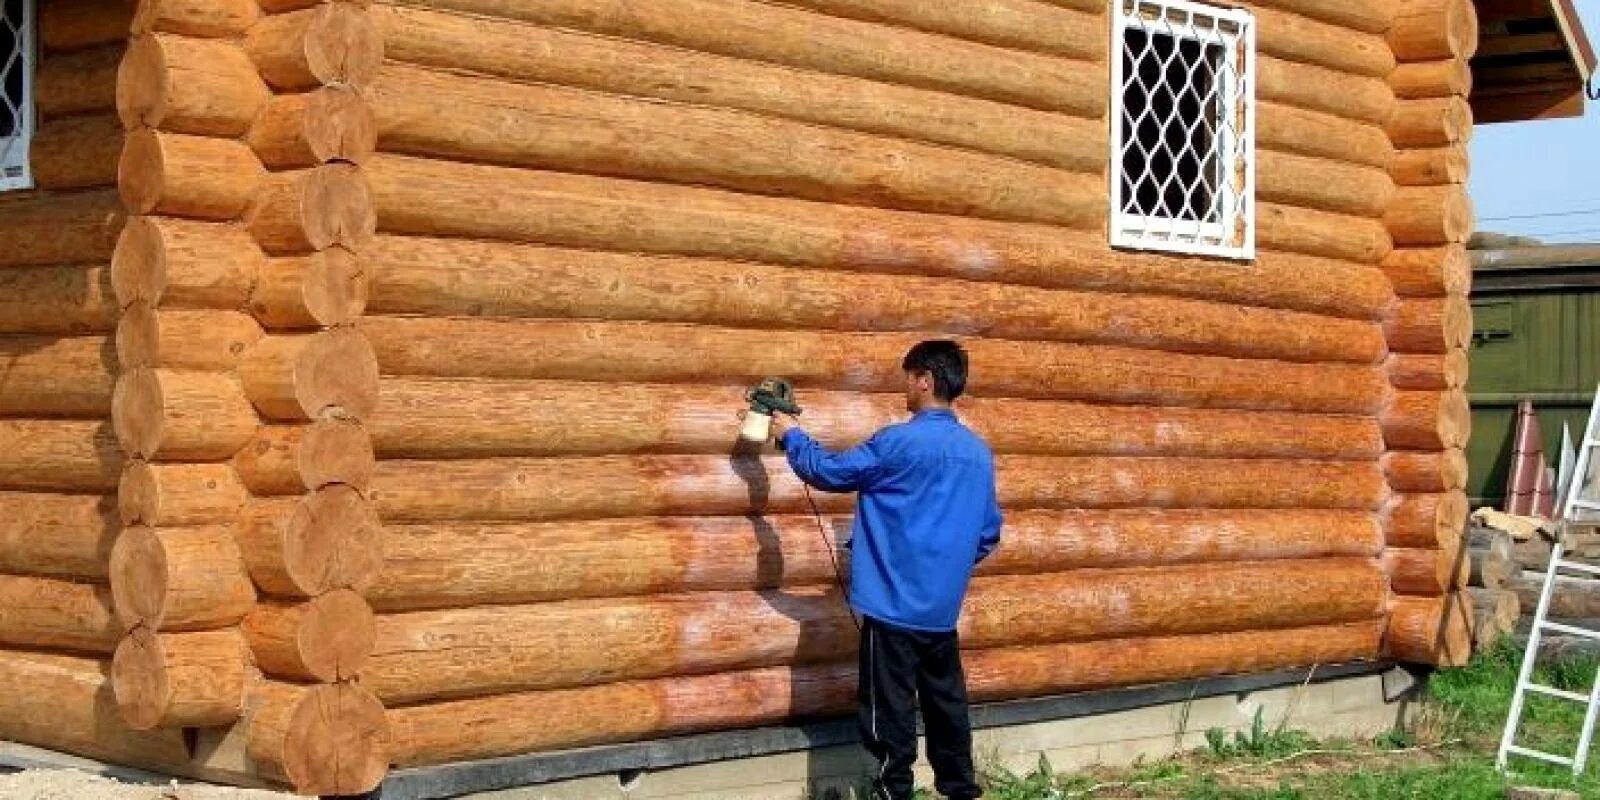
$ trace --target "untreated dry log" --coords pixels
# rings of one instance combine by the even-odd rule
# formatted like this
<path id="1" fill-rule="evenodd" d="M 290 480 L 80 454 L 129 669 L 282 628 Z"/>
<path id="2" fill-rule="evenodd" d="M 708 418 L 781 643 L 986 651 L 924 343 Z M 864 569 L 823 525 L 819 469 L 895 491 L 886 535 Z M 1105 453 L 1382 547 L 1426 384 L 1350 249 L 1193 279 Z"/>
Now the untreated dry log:
<path id="1" fill-rule="evenodd" d="M 261 6 L 252 0 L 142 0 L 132 21 L 132 31 L 136 34 L 163 32 L 213 38 L 232 38 L 243 34 L 261 17 Z"/>
<path id="2" fill-rule="evenodd" d="M 1392 385 L 1401 390 L 1422 391 L 1440 391 L 1455 390 L 1465 386 L 1469 371 L 1469 360 L 1465 349 L 1454 349 L 1443 355 L 1419 354 L 1392 354 L 1386 362 L 1386 368 Z"/>
<path id="3" fill-rule="evenodd" d="M 242 354 L 263 336 L 261 326 L 251 317 L 241 312 L 229 310 L 175 309 L 155 310 L 144 300 L 128 305 L 119 321 L 116 336 L 117 357 L 121 368 L 156 367 L 204 371 L 230 371 L 237 365 Z"/>
<path id="4" fill-rule="evenodd" d="M 109 333 L 115 328 L 118 306 L 112 287 L 109 269 L 103 266 L 69 265 L 0 269 L 0 315 L 6 330 L 17 333 L 58 334 Z"/>
<path id="5" fill-rule="evenodd" d="M 250 29 L 244 41 L 245 50 L 267 81 L 278 91 L 290 91 L 337 83 L 359 87 L 370 84 L 383 61 L 383 39 L 363 8 L 358 4 L 334 2 L 320 4 L 301 10 L 269 16 Z"/>
<path id="6" fill-rule="evenodd" d="M 456 697 L 791 664 L 845 660 L 854 652 L 857 633 L 837 589 L 794 589 L 778 595 L 736 592 L 518 606 L 491 606 L 379 616 L 374 651 L 361 673 L 361 682 L 387 704 L 406 704 Z M 966 600 L 960 628 L 964 645 L 976 648 L 1068 641 L 1334 623 L 1376 618 L 1384 602 L 1384 577 L 1374 562 L 1367 559 L 1320 560 L 1177 566 L 1162 570 L 1099 570 L 1043 575 L 994 577 L 976 580 Z"/>
<path id="7" fill-rule="evenodd" d="M 387 611 L 720 590 L 764 590 L 834 581 L 834 557 L 846 566 L 849 517 L 829 516 L 825 540 L 811 516 L 685 517 L 518 524 L 468 523 L 390 526 L 384 529 L 384 570 L 366 594 L 378 608 Z M 1375 517 L 1365 512 L 1314 510 L 1120 510 L 1008 511 L 1003 546 L 979 567 L 980 574 L 1023 574 L 1085 569 L 1232 561 L 1377 555 L 1382 543 Z"/>
<path id="8" fill-rule="evenodd" d="M 125 525 L 142 524 L 149 526 L 176 526 L 232 522 L 250 495 L 229 464 L 157 464 L 135 460 L 124 468 L 118 491 L 119 516 Z"/>
<path id="9" fill-rule="evenodd" d="M 684 514 L 731 515 L 762 512 L 790 514 L 808 508 L 799 482 L 782 458 L 687 456 L 640 456 L 591 458 L 380 462 L 369 494 L 380 515 L 387 521 L 483 520 L 531 521 Z M 1384 492 L 1383 480 L 1373 463 L 1205 459 L 1067 458 L 1012 456 L 997 459 L 1001 504 L 1019 508 L 1096 508 L 1142 506 L 1189 508 L 1377 508 Z M 837 510 L 851 507 L 848 495 L 817 496 L 822 507 Z"/>
<path id="10" fill-rule="evenodd" d="M 1391 395 L 1381 417 L 1385 445 L 1391 449 L 1440 450 L 1465 447 L 1471 429 L 1471 412 L 1465 393 L 1461 391 L 1397 391 Z"/>
<path id="11" fill-rule="evenodd" d="M 1472 309 L 1467 299 L 1459 294 L 1438 298 L 1405 298 L 1395 305 L 1393 314 L 1385 323 L 1385 334 L 1391 351 L 1401 353 L 1446 354 L 1453 350 L 1466 348 L 1470 344 L 1472 328 Z"/>
<path id="12" fill-rule="evenodd" d="M 1473 606 L 1473 633 L 1475 649 L 1480 652 L 1493 646 L 1504 635 L 1515 631 L 1520 611 L 1520 604 L 1515 592 L 1493 589 L 1471 588 L 1467 590 Z"/>
<path id="13" fill-rule="evenodd" d="M 109 258 L 126 218 L 121 202 L 114 190 L 107 189 L 68 194 L 44 193 L 23 193 L 0 199 L 0 216 L 6 220 L 0 227 L 0 267 L 103 263 Z"/>
<path id="14" fill-rule="evenodd" d="M 1451 546 L 1460 539 L 1468 510 L 1467 497 L 1459 492 L 1436 494 L 1398 494 L 1386 507 L 1382 515 L 1386 544 L 1393 547 L 1443 548 Z"/>
<path id="15" fill-rule="evenodd" d="M 1331 257 L 1366 264 L 1379 264 L 1393 248 L 1393 243 L 1383 224 L 1378 220 L 1261 202 L 1257 207 L 1257 240 L 1262 246 L 1287 252 Z"/>
<path id="16" fill-rule="evenodd" d="M 1387 119 L 1386 129 L 1393 144 L 1398 148 L 1417 148 L 1440 147 L 1466 142 L 1470 138 L 1472 127 L 1472 111 L 1466 100 L 1458 95 L 1444 98 L 1405 100 L 1395 103 L 1393 116 Z"/>
<path id="17" fill-rule="evenodd" d="M 131 0 L 55 0 L 38 6 L 38 32 L 44 51 L 70 51 L 120 42 L 127 38 L 136 3 Z"/>
<path id="18" fill-rule="evenodd" d="M 353 322 L 365 311 L 369 292 L 369 277 L 363 260 L 343 248 L 335 247 L 306 256 L 270 259 L 265 265 L 251 295 L 249 306 L 256 319 L 269 328 L 284 329 L 332 326 Z"/>
<path id="19" fill-rule="evenodd" d="M 321 684 L 307 687 L 263 680 L 251 688 L 247 702 L 249 713 L 246 751 L 250 759 L 265 774 L 288 782 L 299 793 L 315 795 L 359 795 L 374 789 L 386 773 L 391 760 L 389 727 L 382 704 L 368 691 L 354 683 Z"/>
<path id="20" fill-rule="evenodd" d="M 112 762 L 138 764 L 147 768 L 179 769 L 189 762 L 189 752 L 182 729 L 168 729 L 143 732 L 132 731 L 120 717 L 111 685 L 108 660 L 0 649 L 0 683 L 8 690 L 0 693 L 0 735 L 7 739 Z"/>
<path id="21" fill-rule="evenodd" d="M 246 684 L 249 680 L 249 651 L 238 629 L 181 633 L 158 633 L 144 626 L 133 629 L 117 646 L 111 669 L 112 682 L 122 719 L 135 731 L 161 727 L 196 727 L 224 725 L 233 722 L 242 712 Z"/>
<path id="22" fill-rule="evenodd" d="M 1384 455 L 1382 461 L 1384 474 L 1391 488 L 1396 492 L 1413 493 L 1431 493 L 1452 492 L 1462 489 L 1466 483 L 1468 467 L 1464 453 L 1460 448 L 1436 452 L 1390 451 Z"/>
<path id="23" fill-rule="evenodd" d="M 112 263 L 112 280 L 118 300 L 124 307 L 140 300 L 159 307 L 243 308 L 265 257 L 242 226 L 196 222 L 159 217 L 135 217 L 130 219 L 117 244 Z"/>
<path id="24" fill-rule="evenodd" d="M 113 613 L 110 593 L 101 585 L 33 577 L 0 575 L 0 645 L 33 648 L 48 648 L 87 652 L 109 653 L 115 648 L 120 631 Z"/>
<path id="25" fill-rule="evenodd" d="M 1469 62 L 1464 59 L 1443 59 L 1434 61 L 1423 61 L 1399 65 L 1387 78 L 1399 99 L 1419 99 L 1437 97 L 1466 96 L 1470 93 L 1473 81 Z"/>
<path id="26" fill-rule="evenodd" d="M 1259 146 L 1280 152 L 1293 153 L 1380 168 L 1388 168 L 1392 148 L 1384 128 L 1376 124 L 1278 103 L 1262 102 L 1257 105 L 1256 136 Z"/>
<path id="27" fill-rule="evenodd" d="M 1471 657 L 1471 602 L 1462 592 L 1452 592 L 1441 597 L 1396 596 L 1392 598 L 1388 625 L 1384 638 L 1384 651 L 1387 655 L 1405 661 L 1445 666 L 1461 666 Z"/>
<path id="28" fill-rule="evenodd" d="M 328 417 L 309 424 L 263 426 L 232 460 L 233 469 L 251 492 L 258 496 L 294 495 L 335 483 L 346 484 L 363 491 L 370 482 L 376 464 L 372 443 L 365 428 L 351 420 Z"/>
<path id="29" fill-rule="evenodd" d="M 204 630 L 231 625 L 239 621 L 255 605 L 255 594 L 238 547 L 226 526 L 163 528 L 137 526 L 126 528 L 113 549 L 110 568 L 111 590 L 120 622 L 129 629 L 138 626 L 167 631 Z"/>
<path id="30" fill-rule="evenodd" d="M 1478 27 L 1476 10 L 1471 0 L 1406 0 L 1400 3 L 1394 19 L 1394 25 L 1387 34 L 1389 44 L 1398 60 L 1406 62 L 1445 59 L 1469 60 L 1476 51 L 1478 44 Z"/>
<path id="31" fill-rule="evenodd" d="M 1600 581 L 1579 577 L 1558 577 L 1552 595 L 1547 615 L 1554 618 L 1577 619 L 1592 619 L 1600 616 Z M 1543 589 L 1544 575 L 1530 570 L 1509 579 L 1505 586 L 1518 596 L 1521 607 L 1531 615 L 1536 608 Z"/>
<path id="32" fill-rule="evenodd" d="M 1258 154 L 1257 193 L 1262 200 L 1281 204 L 1365 217 L 1379 217 L 1384 215 L 1396 195 L 1393 180 L 1383 170 L 1325 159 L 1263 150 Z"/>
<path id="33" fill-rule="evenodd" d="M 1458 185 L 1466 182 L 1469 171 L 1469 162 L 1466 147 L 1459 145 L 1435 148 L 1398 150 L 1389 170 L 1391 177 L 1401 186 L 1423 186 Z"/>
<path id="34" fill-rule="evenodd" d="M 257 665 L 268 675 L 298 680 L 330 682 L 354 678 L 370 654 L 375 640 L 374 614 L 366 601 L 354 591 L 340 589 L 303 602 L 268 601 L 261 604 L 245 618 L 242 627 Z"/>
<path id="35" fill-rule="evenodd" d="M 52 54 L 42 59 L 34 75 L 33 99 L 41 119 L 47 120 L 79 114 L 113 112 L 117 109 L 116 90 L 118 70 L 125 50 L 123 39 L 113 43 L 67 54 Z"/>
<path id="36" fill-rule="evenodd" d="M 1262 55 L 1257 61 L 1257 93 L 1262 99 L 1359 121 L 1381 125 L 1389 120 L 1395 104 L 1394 93 L 1382 78 L 1360 76 L 1316 66 L 1295 63 Z"/>
<path id="37" fill-rule="evenodd" d="M 1466 248 L 1458 243 L 1434 248 L 1397 248 L 1383 263 L 1383 270 L 1392 283 L 1396 293 L 1403 297 L 1432 297 L 1466 294 L 1471 282 L 1471 267 Z"/>
<path id="38" fill-rule="evenodd" d="M 259 422 L 237 377 L 229 374 L 189 372 L 161 369 L 140 368 L 123 372 L 117 382 L 113 400 L 112 418 L 118 440 L 129 455 L 152 460 L 221 460 L 232 456 L 253 434 Z"/>
<path id="39" fill-rule="evenodd" d="M 920 336 L 913 334 L 859 334 L 762 331 L 760 348 L 750 348 L 748 330 L 662 324 L 367 318 L 360 324 L 386 374 L 670 383 L 747 383 L 769 375 L 787 375 L 804 388 L 892 392 L 904 385 L 898 362 Z M 1379 367 L 1329 364 L 1305 364 L 1184 355 L 1090 345 L 966 339 L 963 344 L 983 368 L 969 386 L 974 395 L 1310 411 L 1373 413 L 1388 387 Z"/>
<path id="40" fill-rule="evenodd" d="M 14 492 L 0 492 L 0 573 L 104 581 L 111 548 L 120 527 L 113 499 L 105 496 Z"/>
<path id="41" fill-rule="evenodd" d="M 356 251 L 369 240 L 376 227 L 375 210 L 360 168 L 350 164 L 334 163 L 308 169 L 271 174 L 265 182 L 247 221 L 251 232 L 264 250 L 276 254 L 297 254 L 323 250 L 337 245 Z"/>
<path id="42" fill-rule="evenodd" d="M 269 92 L 243 50 L 233 41 L 157 33 L 133 37 L 119 67 L 116 82 L 116 109 L 129 130 L 142 126 L 175 132 L 211 136 L 236 136 L 245 133 L 267 102 Z"/>
<path id="43" fill-rule="evenodd" d="M 117 363 L 115 349 L 109 337 L 99 336 L 66 337 L 34 335 L 0 335 L 0 416 L 103 418 L 109 413 Z"/>
<path id="44" fill-rule="evenodd" d="M 1470 566 L 1462 547 L 1449 549 L 1425 549 L 1387 548 L 1382 555 L 1384 568 L 1394 592 L 1405 595 L 1438 596 L 1468 585 Z"/>
<path id="45" fill-rule="evenodd" d="M 1521 567 L 1512 558 L 1510 538 L 1503 538 L 1493 546 L 1481 548 L 1474 547 L 1467 549 L 1471 573 L 1469 577 L 1469 585 L 1488 589 L 1499 590 L 1506 586 L 1510 579 L 1520 575 Z"/>
<path id="46" fill-rule="evenodd" d="M 313 597 L 337 589 L 364 589 L 375 580 L 382 565 L 382 532 L 373 507 L 349 486 L 334 485 L 316 489 L 303 497 L 259 499 L 250 504 L 234 531 L 254 582 L 269 594 L 294 597 Z"/>
<path id="47" fill-rule="evenodd" d="M 377 129 L 367 100 L 351 86 L 323 86 L 309 92 L 274 96 L 248 134 L 247 141 L 264 163 L 275 169 L 308 167 L 335 160 L 359 163 L 370 157 L 376 147 Z"/>
<path id="48" fill-rule="evenodd" d="M 42 122 L 32 136 L 28 161 L 34 183 L 39 189 L 63 190 L 115 185 L 118 160 L 122 150 L 124 133 L 120 121 L 112 113 L 61 118 Z"/>
<path id="49" fill-rule="evenodd" d="M 311 334 L 266 336 L 245 354 L 238 371 L 248 397 L 263 416 L 277 420 L 311 420 L 330 414 L 362 419 L 371 417 L 376 405 L 379 385 L 378 363 L 371 347 L 360 332 L 349 326 Z"/>
<path id="50" fill-rule="evenodd" d="M 123 462 L 123 454 L 113 433 L 103 420 L 0 420 L 0 488 L 24 490 L 74 492 L 114 492 Z"/>
<path id="51" fill-rule="evenodd" d="M 1385 222 L 1397 245 L 1414 246 L 1464 243 L 1471 234 L 1474 219 L 1471 203 L 1464 188 L 1459 185 L 1403 187 L 1399 190 L 1384 216 Z"/>
<path id="52" fill-rule="evenodd" d="M 385 457 L 436 458 L 632 454 L 636 453 L 726 454 L 734 447 L 734 410 L 743 407 L 743 387 L 387 378 L 382 383 L 379 406 L 370 424 L 375 448 Z M 1374 459 L 1383 451 L 1375 420 L 1356 417 L 983 399 L 963 397 L 957 411 L 998 453 L 1050 455 L 1146 455 Z M 842 448 L 861 442 L 879 428 L 906 418 L 903 396 L 805 392 L 805 428 L 828 446 Z"/>
<path id="53" fill-rule="evenodd" d="M 265 175 L 264 170 L 248 146 L 231 139 L 163 133 L 143 129 L 129 133 L 118 165 L 118 185 L 120 194 L 130 213 L 167 215 L 217 220 L 230 220 L 239 217 L 249 205 Z"/>

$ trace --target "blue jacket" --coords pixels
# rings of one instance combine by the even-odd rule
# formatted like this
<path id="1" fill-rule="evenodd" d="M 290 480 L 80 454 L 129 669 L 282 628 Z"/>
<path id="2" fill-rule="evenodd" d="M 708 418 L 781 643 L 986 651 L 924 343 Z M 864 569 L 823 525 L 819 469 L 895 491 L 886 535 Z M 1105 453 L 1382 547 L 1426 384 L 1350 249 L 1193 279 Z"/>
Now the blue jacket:
<path id="1" fill-rule="evenodd" d="M 791 467 L 804 482 L 828 492 L 859 492 L 852 538 L 850 603 L 857 612 L 899 627 L 932 632 L 954 631 L 973 567 L 998 545 L 1002 519 L 996 496 L 993 456 L 985 442 L 961 423 L 950 409 L 933 409 L 921 411 L 909 421 L 883 428 L 861 445 L 840 453 L 830 453 L 802 430 L 791 427 L 782 441 Z"/>

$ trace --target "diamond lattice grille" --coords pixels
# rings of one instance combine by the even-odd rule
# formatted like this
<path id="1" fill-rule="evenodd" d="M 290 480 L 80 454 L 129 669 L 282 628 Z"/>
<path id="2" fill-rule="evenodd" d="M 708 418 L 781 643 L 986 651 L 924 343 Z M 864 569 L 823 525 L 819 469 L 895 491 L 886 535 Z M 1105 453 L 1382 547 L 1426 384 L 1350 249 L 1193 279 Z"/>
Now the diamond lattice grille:
<path id="1" fill-rule="evenodd" d="M 1118 105 L 1112 156 L 1118 175 L 1113 184 L 1113 245 L 1246 257 L 1253 253 L 1253 29 L 1250 14 L 1178 0 L 1121 0 L 1118 5 L 1116 33 L 1120 54 L 1113 67 L 1114 95 Z"/>
<path id="2" fill-rule="evenodd" d="M 27 161 L 33 122 L 32 86 L 33 14 L 32 0 L 0 0 L 0 190 L 29 187 L 30 183 Z"/>

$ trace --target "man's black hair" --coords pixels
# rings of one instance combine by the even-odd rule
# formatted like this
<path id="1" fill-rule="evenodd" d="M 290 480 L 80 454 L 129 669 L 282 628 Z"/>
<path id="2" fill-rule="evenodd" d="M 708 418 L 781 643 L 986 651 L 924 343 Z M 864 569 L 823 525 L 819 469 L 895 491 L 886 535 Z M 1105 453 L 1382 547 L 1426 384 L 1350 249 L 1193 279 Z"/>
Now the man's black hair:
<path id="1" fill-rule="evenodd" d="M 929 374 L 933 381 L 933 393 L 936 398 L 945 403 L 953 401 L 963 393 L 967 379 L 968 367 L 967 354 L 957 342 L 950 340 L 930 340 L 921 342 L 910 349 L 903 360 L 902 367 L 905 371 L 915 374 Z"/>

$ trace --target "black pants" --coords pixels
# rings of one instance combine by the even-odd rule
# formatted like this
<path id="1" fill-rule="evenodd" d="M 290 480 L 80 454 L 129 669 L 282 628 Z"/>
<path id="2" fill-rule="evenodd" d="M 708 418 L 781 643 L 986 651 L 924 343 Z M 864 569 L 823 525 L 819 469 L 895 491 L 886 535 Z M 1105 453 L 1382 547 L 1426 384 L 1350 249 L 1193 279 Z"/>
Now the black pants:
<path id="1" fill-rule="evenodd" d="M 895 627 L 864 617 L 861 635 L 858 699 L 861 734 L 865 747 L 880 763 L 873 783 L 876 796 L 890 800 L 910 800 L 914 787 L 913 768 L 917 755 L 916 711 L 919 703 L 927 741 L 927 754 L 935 775 L 935 788 L 946 797 L 964 800 L 981 796 L 974 769 L 967 694 L 956 634 L 918 632 Z"/>

